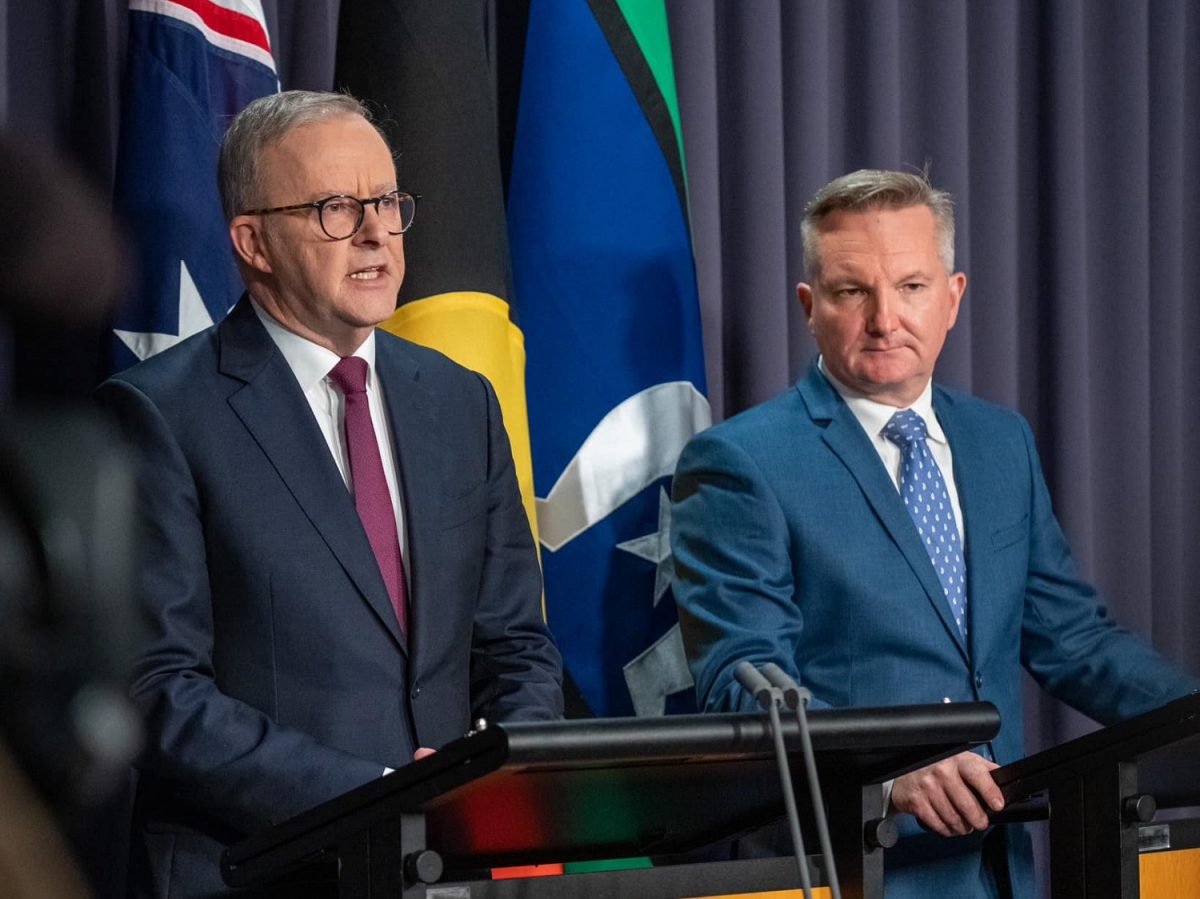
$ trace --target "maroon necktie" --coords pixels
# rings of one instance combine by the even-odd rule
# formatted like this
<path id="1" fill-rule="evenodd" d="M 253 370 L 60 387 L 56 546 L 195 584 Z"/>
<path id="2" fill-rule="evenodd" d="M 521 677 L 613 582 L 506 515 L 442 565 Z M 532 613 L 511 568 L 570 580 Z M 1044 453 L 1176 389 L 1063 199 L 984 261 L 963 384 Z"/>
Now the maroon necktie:
<path id="1" fill-rule="evenodd" d="M 376 558 L 403 634 L 407 637 L 406 584 L 398 537 L 395 511 L 392 505 L 366 394 L 367 362 L 354 356 L 342 358 L 328 375 L 345 397 L 344 427 L 355 505 Z"/>

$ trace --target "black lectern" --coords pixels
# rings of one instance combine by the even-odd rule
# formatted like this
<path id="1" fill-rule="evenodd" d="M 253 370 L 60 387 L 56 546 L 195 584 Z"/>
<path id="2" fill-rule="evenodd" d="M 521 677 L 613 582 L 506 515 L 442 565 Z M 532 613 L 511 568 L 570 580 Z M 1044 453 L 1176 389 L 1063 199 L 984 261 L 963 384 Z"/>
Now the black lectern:
<path id="1" fill-rule="evenodd" d="M 1048 799 L 1052 895 L 1107 899 L 1136 899 L 1139 895 L 1139 835 L 1147 839 L 1145 824 L 1152 820 L 1158 808 L 1200 806 L 1200 694 L 1192 694 L 1151 712 L 1028 757 L 992 772 L 1008 802 L 1023 802 L 1043 793 Z M 1194 840 L 1195 822 L 1183 822 L 1176 830 Z"/>
<path id="2" fill-rule="evenodd" d="M 518 882 L 484 880 L 488 867 L 678 853 L 769 822 L 782 814 L 782 798 L 767 724 L 760 713 L 496 725 L 466 736 L 433 755 L 241 842 L 226 852 L 222 872 L 233 886 L 264 886 L 323 862 L 337 874 L 331 894 L 347 899 L 381 895 L 429 898 L 517 896 Z M 837 867 L 845 897 L 882 896 L 881 782 L 995 736 L 1000 716 L 990 703 L 812 711 L 810 730 L 829 815 Z M 794 865 L 784 860 L 683 864 L 643 870 L 538 878 L 519 882 L 520 897 L 636 895 L 650 899 L 793 887 Z M 784 730 L 798 784 L 803 783 L 798 731 L 793 720 Z"/>

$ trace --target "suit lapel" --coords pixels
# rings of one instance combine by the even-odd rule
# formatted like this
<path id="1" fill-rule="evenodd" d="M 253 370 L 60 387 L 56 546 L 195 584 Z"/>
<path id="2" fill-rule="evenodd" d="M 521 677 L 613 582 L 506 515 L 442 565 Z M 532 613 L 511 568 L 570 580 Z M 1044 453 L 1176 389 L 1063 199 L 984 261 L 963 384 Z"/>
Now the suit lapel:
<path id="1" fill-rule="evenodd" d="M 305 514 L 402 650 L 404 645 L 384 582 L 350 495 L 293 374 L 258 319 L 245 296 L 220 326 L 220 372 L 243 381 L 244 385 L 230 396 L 229 404 L 256 441 Z"/>
<path id="2" fill-rule="evenodd" d="M 856 418 L 815 365 L 808 377 L 798 387 L 814 423 L 823 427 L 823 441 L 841 461 L 857 482 L 871 508 L 908 563 L 914 575 L 920 583 L 935 613 L 965 659 L 967 648 L 955 622 L 936 572 L 899 494 L 873 446 Z"/>
<path id="3" fill-rule="evenodd" d="M 986 476 L 987 468 L 984 443 L 975 429 L 964 426 L 959 415 L 955 415 L 955 405 L 952 397 L 935 387 L 933 401 L 935 410 L 952 450 L 955 483 L 963 516 L 964 556 L 967 568 L 968 631 L 974 656 L 979 647 L 991 646 L 991 631 L 996 625 L 995 618 L 986 614 L 989 604 L 987 600 L 987 585 L 996 581 L 991 568 L 994 562 L 994 554 L 988 551 L 984 542 L 988 536 L 985 505 L 981 500 L 981 476 Z"/>
<path id="4" fill-rule="evenodd" d="M 408 550 L 410 646 L 416 655 L 416 648 L 436 630 L 434 626 L 437 613 L 437 566 L 435 562 L 441 533 L 438 525 L 444 500 L 443 474 L 448 451 L 440 436 L 436 408 L 429 390 L 422 384 L 420 367 L 403 343 L 383 333 L 377 333 L 376 362 L 384 391 L 394 443 L 403 499 Z"/>

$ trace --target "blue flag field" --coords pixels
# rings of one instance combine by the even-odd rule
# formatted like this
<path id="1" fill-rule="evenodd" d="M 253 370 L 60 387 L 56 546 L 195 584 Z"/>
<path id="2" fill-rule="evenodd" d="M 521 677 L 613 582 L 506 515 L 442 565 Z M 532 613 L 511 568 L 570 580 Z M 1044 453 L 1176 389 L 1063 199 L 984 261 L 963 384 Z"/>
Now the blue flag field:
<path id="1" fill-rule="evenodd" d="M 116 315 L 110 353 L 110 370 L 121 370 L 220 320 L 236 301 L 241 289 L 219 200 L 216 177 L 219 142 L 231 118 L 251 101 L 279 89 L 260 0 L 130 0 L 128 55 L 123 97 L 114 199 L 116 212 L 133 238 L 138 266 L 135 290 Z"/>

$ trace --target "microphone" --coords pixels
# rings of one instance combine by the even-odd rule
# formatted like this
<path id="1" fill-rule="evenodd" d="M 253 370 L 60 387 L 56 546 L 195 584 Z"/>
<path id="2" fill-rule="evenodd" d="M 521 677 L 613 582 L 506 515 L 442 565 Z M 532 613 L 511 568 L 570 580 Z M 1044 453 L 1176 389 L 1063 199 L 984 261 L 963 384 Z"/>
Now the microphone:
<path id="1" fill-rule="evenodd" d="M 791 709 L 796 710 L 802 702 L 806 708 L 813 696 L 810 691 L 802 687 L 774 662 L 770 662 L 762 665 L 761 672 L 764 680 L 773 686 L 780 689 L 785 703 Z"/>
<path id="2" fill-rule="evenodd" d="M 781 692 L 769 682 L 767 678 L 748 661 L 742 661 L 735 667 L 734 676 L 738 682 L 759 704 L 764 710 L 768 710 L 783 698 Z"/>
<path id="3" fill-rule="evenodd" d="M 778 686 L 774 686 L 749 661 L 742 661 L 734 668 L 734 678 L 768 712 L 769 728 L 773 738 L 788 823 L 803 893 L 804 899 L 812 899 L 812 884 L 797 811 L 786 749 L 784 744 L 779 712 L 780 705 L 784 700 L 783 693 Z"/>
<path id="4" fill-rule="evenodd" d="M 841 899 L 840 887 L 829 832 L 827 819 L 812 747 L 806 712 L 807 705 L 812 699 L 812 692 L 802 687 L 775 663 L 771 662 L 762 666 L 763 679 L 780 692 L 783 700 L 795 713 L 800 735 L 808 785 L 812 801 L 821 850 L 826 860 L 832 899 Z"/>

